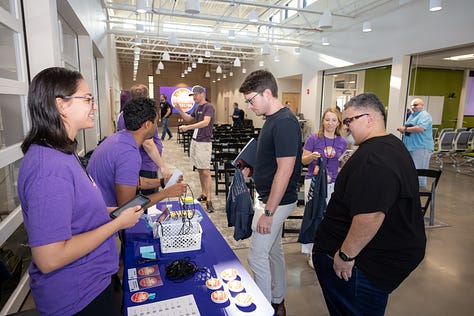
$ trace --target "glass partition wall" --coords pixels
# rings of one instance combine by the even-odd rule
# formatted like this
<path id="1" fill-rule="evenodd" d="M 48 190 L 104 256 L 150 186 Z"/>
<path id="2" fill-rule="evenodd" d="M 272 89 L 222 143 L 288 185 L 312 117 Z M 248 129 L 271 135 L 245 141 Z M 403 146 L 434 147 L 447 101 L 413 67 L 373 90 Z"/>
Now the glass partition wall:
<path id="1" fill-rule="evenodd" d="M 30 261 L 31 256 L 27 241 L 27 236 L 23 226 L 20 206 L 17 191 L 17 180 L 18 170 L 23 156 L 20 149 L 21 144 L 29 127 L 26 106 L 26 101 L 28 82 L 24 33 L 19 0 L 1 0 L 0 5 L 0 64 L 0 256 L 5 262 L 8 257 L 8 265 L 3 264 L 0 282 L 0 314 L 7 314 L 13 302 L 22 302 L 28 293 L 29 287 L 18 286 L 22 281 Z"/>

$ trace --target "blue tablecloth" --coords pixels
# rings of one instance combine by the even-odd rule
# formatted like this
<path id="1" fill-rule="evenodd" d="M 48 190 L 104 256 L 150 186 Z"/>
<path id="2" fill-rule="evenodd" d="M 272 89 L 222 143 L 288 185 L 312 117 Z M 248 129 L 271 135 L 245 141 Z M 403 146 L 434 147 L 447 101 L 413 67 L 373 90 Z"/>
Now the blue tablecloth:
<path id="1" fill-rule="evenodd" d="M 256 315 L 261 316 L 274 314 L 273 309 L 244 267 L 199 204 L 195 204 L 196 209 L 200 211 L 203 217 L 200 223 L 203 231 L 201 249 L 187 252 L 162 254 L 160 250 L 159 239 L 154 239 L 151 228 L 147 228 L 145 221 L 141 220 L 134 227 L 124 231 L 124 315 L 128 315 L 127 308 L 133 306 L 140 305 L 131 300 L 133 293 L 130 292 L 128 282 L 128 268 L 149 266 L 154 264 L 158 264 L 163 285 L 145 290 L 147 292 L 156 294 L 155 299 L 149 299 L 141 304 L 150 303 L 192 294 L 198 307 L 200 314 L 204 316 L 221 315 Z M 231 298 L 227 303 L 219 304 L 213 302 L 210 296 L 212 292 L 206 287 L 205 282 L 210 276 L 219 278 L 222 271 L 229 268 L 237 269 L 239 278 L 243 282 L 246 292 L 253 296 L 253 304 L 245 308 L 236 306 Z M 196 273 L 192 278 L 180 283 L 174 282 L 166 278 L 166 265 L 173 261 L 184 257 L 188 257 L 197 264 L 198 268 L 205 268 L 205 273 Z M 152 245 L 157 252 L 159 262 L 153 263 L 137 264 L 140 259 L 138 247 Z M 178 208 L 177 202 L 173 202 L 173 209 Z M 228 292 L 234 298 L 238 293 Z M 161 209 L 162 202 L 156 206 Z"/>

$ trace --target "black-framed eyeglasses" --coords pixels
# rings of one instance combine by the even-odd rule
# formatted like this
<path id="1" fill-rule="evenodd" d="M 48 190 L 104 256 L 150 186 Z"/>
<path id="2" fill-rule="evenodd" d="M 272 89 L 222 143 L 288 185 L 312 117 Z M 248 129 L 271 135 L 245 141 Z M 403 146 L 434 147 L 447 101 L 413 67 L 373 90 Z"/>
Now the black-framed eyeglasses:
<path id="1" fill-rule="evenodd" d="M 250 104 L 253 105 L 253 100 L 256 96 L 262 94 L 259 92 L 258 91 L 255 95 L 250 98 L 244 100 L 244 101 L 246 104 Z"/>
<path id="2" fill-rule="evenodd" d="M 95 104 L 95 98 L 92 96 L 59 96 L 63 99 L 81 99 L 86 100 L 91 107 L 93 107 Z"/>
<path id="3" fill-rule="evenodd" d="M 419 104 L 414 103 L 414 104 L 411 105 L 411 107 L 415 107 L 419 105 Z"/>
<path id="4" fill-rule="evenodd" d="M 351 122 L 352 123 L 355 120 L 367 115 L 369 115 L 369 113 L 362 113 L 364 114 L 357 115 L 352 117 L 346 118 L 342 121 L 344 125 L 349 126 Z"/>

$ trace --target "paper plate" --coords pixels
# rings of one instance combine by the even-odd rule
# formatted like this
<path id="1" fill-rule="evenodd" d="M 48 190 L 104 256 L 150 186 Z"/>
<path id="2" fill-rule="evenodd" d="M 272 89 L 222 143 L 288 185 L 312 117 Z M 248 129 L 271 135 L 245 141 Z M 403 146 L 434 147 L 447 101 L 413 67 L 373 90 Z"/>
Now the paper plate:
<path id="1" fill-rule="evenodd" d="M 243 283 L 241 281 L 237 280 L 232 280 L 227 283 L 228 288 L 233 292 L 241 292 L 244 288 Z"/>
<path id="2" fill-rule="evenodd" d="M 227 302 L 228 298 L 228 294 L 224 291 L 220 290 L 219 291 L 215 291 L 211 293 L 211 298 L 213 302 L 218 303 L 223 303 Z"/>
<path id="3" fill-rule="evenodd" d="M 221 276 L 223 280 L 227 281 L 234 280 L 237 276 L 238 273 L 236 269 L 230 268 L 228 269 L 226 269 L 221 272 Z"/>
<path id="4" fill-rule="evenodd" d="M 252 295 L 248 293 L 239 293 L 235 298 L 235 304 L 242 307 L 247 307 L 251 305 L 252 303 Z"/>
<path id="5" fill-rule="evenodd" d="M 211 278 L 207 280 L 206 283 L 207 288 L 211 290 L 216 290 L 222 287 L 222 281 L 219 279 L 215 278 Z"/>

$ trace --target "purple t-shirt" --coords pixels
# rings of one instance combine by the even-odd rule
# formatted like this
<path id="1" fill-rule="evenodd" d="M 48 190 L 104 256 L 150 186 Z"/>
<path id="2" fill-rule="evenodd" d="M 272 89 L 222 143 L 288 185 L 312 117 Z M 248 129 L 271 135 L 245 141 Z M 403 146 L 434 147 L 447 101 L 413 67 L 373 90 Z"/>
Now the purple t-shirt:
<path id="1" fill-rule="evenodd" d="M 140 146 L 140 153 L 142 160 L 141 170 L 150 171 L 158 171 L 158 167 L 149 156 L 142 146 Z M 157 128 L 152 138 L 160 154 L 161 156 L 162 154 L 162 146 L 163 148 L 162 142 L 158 134 L 158 130 Z M 117 128 L 118 131 L 122 130 L 126 128 L 125 125 L 123 117 L 123 112 L 121 112 L 118 117 Z"/>
<path id="2" fill-rule="evenodd" d="M 209 116 L 211 119 L 209 125 L 205 127 L 198 129 L 197 136 L 195 140 L 198 142 L 210 142 L 212 141 L 215 110 L 214 106 L 210 103 L 206 103 L 202 105 L 198 105 L 195 110 L 191 115 L 191 116 L 195 118 L 196 122 L 200 122 L 203 121 L 205 116 Z"/>
<path id="3" fill-rule="evenodd" d="M 118 206 L 116 197 L 115 184 L 134 186 L 138 185 L 141 160 L 138 147 L 131 133 L 126 130 L 121 130 L 106 138 L 94 151 L 88 163 L 87 169 L 99 187 L 101 191 L 107 206 Z"/>
<path id="4" fill-rule="evenodd" d="M 90 179 L 74 155 L 66 154 L 52 148 L 35 145 L 31 145 L 24 157 L 18 174 L 18 192 L 30 247 L 36 247 L 66 240 L 75 235 L 90 231 L 110 221 L 106 206 L 99 189 Z M 82 310 L 110 284 L 112 275 L 118 271 L 118 254 L 114 238 L 110 237 L 90 253 L 67 265 L 50 273 L 44 274 L 38 269 L 33 258 L 29 268 L 31 290 L 35 301 L 36 307 L 42 315 L 72 315 Z"/>
<path id="5" fill-rule="evenodd" d="M 345 139 L 341 136 L 337 136 L 333 139 L 325 137 L 319 138 L 314 132 L 307 137 L 303 148 L 311 152 L 318 152 L 320 153 L 327 170 L 327 174 L 331 177 L 331 181 L 329 183 L 334 183 L 338 174 L 339 163 L 338 158 L 343 154 L 347 147 L 347 143 Z M 312 177 L 314 169 L 317 164 L 317 160 L 313 160 L 308 167 L 308 172 L 304 178 L 309 179 Z"/>

